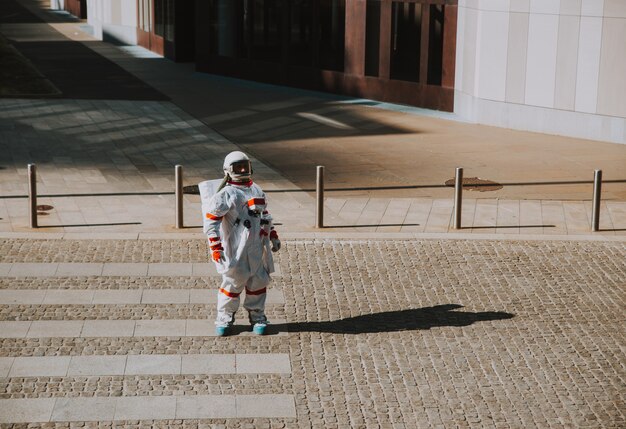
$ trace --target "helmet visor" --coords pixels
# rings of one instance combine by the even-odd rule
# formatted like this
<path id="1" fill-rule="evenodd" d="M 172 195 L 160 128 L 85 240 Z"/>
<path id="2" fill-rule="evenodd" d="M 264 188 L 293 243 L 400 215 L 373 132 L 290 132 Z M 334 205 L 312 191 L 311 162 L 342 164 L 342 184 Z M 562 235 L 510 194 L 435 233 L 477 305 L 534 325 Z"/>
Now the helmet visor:
<path id="1" fill-rule="evenodd" d="M 231 172 L 236 175 L 249 175 L 251 172 L 251 166 L 250 161 L 246 160 L 244 161 L 239 161 L 232 164 L 231 165 Z"/>

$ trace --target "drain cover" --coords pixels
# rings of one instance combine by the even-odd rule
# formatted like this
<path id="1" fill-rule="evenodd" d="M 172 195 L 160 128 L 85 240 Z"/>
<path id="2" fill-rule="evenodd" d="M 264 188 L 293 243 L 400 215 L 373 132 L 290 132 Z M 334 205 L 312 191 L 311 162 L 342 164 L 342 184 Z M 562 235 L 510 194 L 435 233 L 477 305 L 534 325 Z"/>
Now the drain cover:
<path id="1" fill-rule="evenodd" d="M 39 205 L 36 207 L 38 211 L 48 211 L 53 209 L 54 207 L 50 205 Z"/>
<path id="2" fill-rule="evenodd" d="M 470 178 L 463 178 L 462 182 L 463 188 L 472 191 L 486 192 L 489 191 L 495 191 L 503 188 L 503 185 L 489 180 L 483 179 L 476 177 L 472 177 Z M 446 181 L 445 185 L 450 187 L 454 187 L 455 183 L 455 178 Z"/>
<path id="3" fill-rule="evenodd" d="M 191 185 L 189 186 L 184 186 L 183 189 L 183 193 L 186 194 L 194 194 L 199 195 L 199 189 L 197 185 Z"/>

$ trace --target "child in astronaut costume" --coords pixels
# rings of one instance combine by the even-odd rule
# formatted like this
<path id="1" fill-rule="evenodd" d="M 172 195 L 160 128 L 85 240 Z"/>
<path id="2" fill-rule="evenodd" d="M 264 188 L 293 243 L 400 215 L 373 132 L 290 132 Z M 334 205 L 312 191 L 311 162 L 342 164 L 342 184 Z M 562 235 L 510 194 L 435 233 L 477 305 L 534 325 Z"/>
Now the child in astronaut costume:
<path id="1" fill-rule="evenodd" d="M 212 258 L 222 278 L 222 283 L 218 293 L 216 332 L 218 336 L 227 335 L 235 320 L 235 314 L 239 306 L 241 294 L 245 291 L 244 308 L 249 312 L 249 319 L 255 334 L 263 335 L 268 322 L 264 312 L 267 287 L 270 282 L 270 273 L 274 271 L 272 253 L 280 250 L 280 241 L 272 223 L 272 218 L 267 210 L 266 198 L 262 189 L 251 180 L 252 168 L 248 156 L 242 152 L 237 151 L 227 154 L 223 166 L 227 182 L 221 189 L 215 187 L 215 181 L 202 182 L 199 186 L 203 201 L 203 214 L 204 232 L 208 237 Z M 206 191 L 212 182 L 216 192 Z"/>

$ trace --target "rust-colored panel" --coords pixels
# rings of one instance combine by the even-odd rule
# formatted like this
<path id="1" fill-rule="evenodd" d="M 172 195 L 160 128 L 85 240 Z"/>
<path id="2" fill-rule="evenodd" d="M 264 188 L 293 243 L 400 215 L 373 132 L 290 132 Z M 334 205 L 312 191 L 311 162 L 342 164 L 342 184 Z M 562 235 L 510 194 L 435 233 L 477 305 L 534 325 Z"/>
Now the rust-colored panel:
<path id="1" fill-rule="evenodd" d="M 391 34 L 391 1 L 381 1 L 380 18 L 380 27 L 379 50 L 379 77 L 382 79 L 389 79 L 390 73 Z"/>
<path id="2" fill-rule="evenodd" d="M 457 23 L 457 6 L 446 5 L 444 9 L 444 24 L 443 47 L 442 76 L 442 87 L 454 88 L 455 78 L 456 45 Z"/>
<path id="3" fill-rule="evenodd" d="M 86 4 L 86 0 L 66 0 L 64 4 L 64 9 L 68 12 L 77 17 L 82 19 L 86 19 L 87 17 Z"/>
<path id="4" fill-rule="evenodd" d="M 147 49 L 150 49 L 150 33 L 144 31 L 138 28 L 137 31 L 137 44 Z"/>
<path id="5" fill-rule="evenodd" d="M 164 55 L 164 38 L 153 33 L 150 33 L 150 50 L 162 56 Z"/>
<path id="6" fill-rule="evenodd" d="M 365 71 L 365 35 L 366 13 L 366 0 L 346 0 L 345 43 L 344 68 L 346 74 L 351 75 L 363 76 Z"/>
<path id="7" fill-rule="evenodd" d="M 154 31 L 155 26 L 156 22 L 156 13 L 155 0 L 152 0 L 152 5 L 151 10 L 152 14 L 151 18 L 150 45 L 150 50 L 160 55 L 164 56 L 164 42 L 163 37 L 156 35 Z"/>
<path id="8" fill-rule="evenodd" d="M 419 82 L 426 85 L 428 73 L 429 42 L 430 24 L 430 4 L 422 4 L 421 27 L 420 57 L 420 67 Z"/>

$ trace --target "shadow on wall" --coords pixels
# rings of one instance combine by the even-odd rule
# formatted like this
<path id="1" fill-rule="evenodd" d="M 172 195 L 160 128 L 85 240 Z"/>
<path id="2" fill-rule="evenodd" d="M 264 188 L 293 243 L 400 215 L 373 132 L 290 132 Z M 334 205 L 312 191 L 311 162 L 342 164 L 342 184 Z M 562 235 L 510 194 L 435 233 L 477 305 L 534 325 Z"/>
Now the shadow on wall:
<path id="1" fill-rule="evenodd" d="M 459 327 L 468 326 L 476 322 L 512 319 L 515 315 L 507 312 L 468 312 L 452 311 L 464 307 L 457 304 L 446 304 L 437 306 L 369 314 L 332 321 L 289 323 L 272 325 L 273 329 L 280 331 L 299 332 L 319 332 L 347 334 L 380 333 L 419 330 L 425 330 L 435 327 Z"/>
<path id="2" fill-rule="evenodd" d="M 115 34 L 109 30 L 103 29 L 102 34 L 102 41 L 108 43 L 112 44 L 116 46 L 129 46 L 135 45 L 130 43 L 126 40 L 124 40 L 117 34 Z"/>

